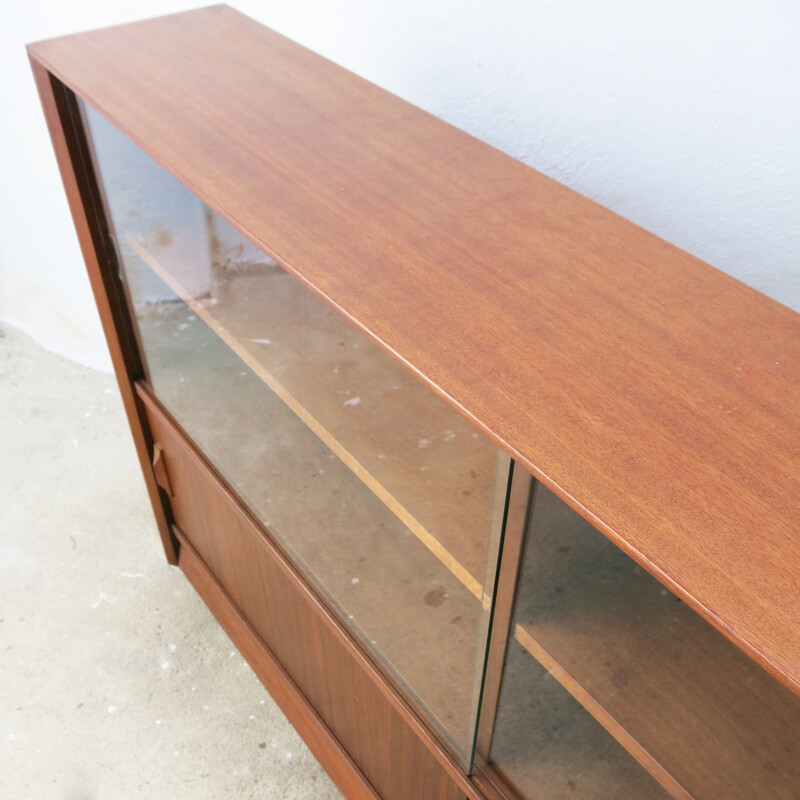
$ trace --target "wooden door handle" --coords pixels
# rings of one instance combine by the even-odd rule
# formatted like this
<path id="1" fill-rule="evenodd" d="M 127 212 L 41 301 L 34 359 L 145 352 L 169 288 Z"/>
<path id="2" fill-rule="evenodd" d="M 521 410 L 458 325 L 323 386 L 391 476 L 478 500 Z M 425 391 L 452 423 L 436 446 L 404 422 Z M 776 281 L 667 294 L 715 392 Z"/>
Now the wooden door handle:
<path id="1" fill-rule="evenodd" d="M 173 497 L 174 495 L 164 459 L 162 447 L 156 442 L 153 448 L 153 456 L 152 465 L 156 480 L 157 485 L 165 491 L 169 497 Z"/>

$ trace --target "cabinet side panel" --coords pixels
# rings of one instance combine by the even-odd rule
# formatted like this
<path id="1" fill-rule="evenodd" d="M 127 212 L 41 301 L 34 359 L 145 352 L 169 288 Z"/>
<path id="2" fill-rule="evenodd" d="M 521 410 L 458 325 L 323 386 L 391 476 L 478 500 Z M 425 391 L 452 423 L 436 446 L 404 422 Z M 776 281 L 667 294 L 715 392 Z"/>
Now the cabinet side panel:
<path id="1" fill-rule="evenodd" d="M 172 490 L 172 508 L 176 524 L 258 638 L 264 644 L 377 793 L 383 800 L 416 800 L 427 797 L 455 800 L 479 796 L 424 728 L 292 568 L 166 414 L 145 391 L 141 390 L 154 436 L 162 448 Z"/>
<path id="2" fill-rule="evenodd" d="M 132 331 L 129 313 L 114 273 L 115 260 L 110 252 L 96 184 L 86 143 L 80 124 L 75 97 L 37 61 L 31 57 L 31 65 L 77 234 L 114 368 L 117 380 L 167 560 L 173 564 L 177 563 L 177 550 L 169 528 L 169 522 L 151 466 L 150 455 L 152 443 L 143 406 L 133 388 L 134 381 L 143 376 L 142 366 Z"/>

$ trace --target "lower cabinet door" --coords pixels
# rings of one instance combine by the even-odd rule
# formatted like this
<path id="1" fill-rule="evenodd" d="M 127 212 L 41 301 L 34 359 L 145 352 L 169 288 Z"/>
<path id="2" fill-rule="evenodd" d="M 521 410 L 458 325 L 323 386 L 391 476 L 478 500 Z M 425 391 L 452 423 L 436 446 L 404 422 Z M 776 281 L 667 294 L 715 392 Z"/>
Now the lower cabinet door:
<path id="1" fill-rule="evenodd" d="M 356 769 L 342 769 L 341 754 L 325 757 L 325 731 L 314 731 L 314 724 L 306 722 L 305 738 L 348 796 L 406 800 L 432 799 L 463 800 L 470 791 L 469 783 L 449 761 L 432 736 L 338 623 L 175 423 L 144 386 L 138 386 L 161 462 L 155 472 L 170 501 L 178 538 L 183 541 L 179 563 L 258 672 L 252 653 L 262 646 L 286 674 L 299 697 L 289 698 L 289 705 L 306 702 L 350 758 Z M 359 770 L 370 787 L 357 785 Z"/>

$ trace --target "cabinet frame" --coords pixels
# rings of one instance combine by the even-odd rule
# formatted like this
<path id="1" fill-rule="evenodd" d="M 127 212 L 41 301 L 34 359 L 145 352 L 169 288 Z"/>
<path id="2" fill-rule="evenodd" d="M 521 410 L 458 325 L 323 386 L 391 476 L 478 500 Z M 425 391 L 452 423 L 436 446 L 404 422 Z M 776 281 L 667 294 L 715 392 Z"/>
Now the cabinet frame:
<path id="1" fill-rule="evenodd" d="M 169 512 L 160 493 L 152 468 L 152 453 L 153 443 L 142 404 L 134 389 L 135 382 L 146 376 L 135 327 L 124 290 L 118 276 L 119 265 L 106 220 L 77 101 L 73 92 L 47 70 L 30 52 L 29 59 L 73 220 L 125 410 L 166 558 L 170 565 L 177 564 L 179 545 L 171 530 Z"/>

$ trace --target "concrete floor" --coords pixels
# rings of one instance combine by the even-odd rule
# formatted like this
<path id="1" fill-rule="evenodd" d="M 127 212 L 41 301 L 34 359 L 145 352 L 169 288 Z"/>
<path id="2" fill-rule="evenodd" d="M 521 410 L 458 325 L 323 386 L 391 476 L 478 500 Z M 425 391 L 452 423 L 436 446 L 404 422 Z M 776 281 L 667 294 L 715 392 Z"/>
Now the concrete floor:
<path id="1" fill-rule="evenodd" d="M 69 800 L 146 798 L 326 800 L 340 795 L 182 575 L 165 563 L 114 379 L 51 354 L 8 325 L 0 324 L 0 797 Z"/>

